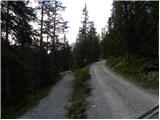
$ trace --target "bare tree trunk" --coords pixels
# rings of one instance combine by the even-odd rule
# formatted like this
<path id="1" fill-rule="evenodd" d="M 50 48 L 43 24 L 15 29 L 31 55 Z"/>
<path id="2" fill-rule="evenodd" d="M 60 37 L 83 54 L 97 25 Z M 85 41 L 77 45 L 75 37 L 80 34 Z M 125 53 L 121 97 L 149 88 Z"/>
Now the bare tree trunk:
<path id="1" fill-rule="evenodd" d="M 42 71 L 42 66 L 41 68 L 42 64 L 42 54 L 43 40 L 43 18 L 44 6 L 43 8 L 44 1 L 42 1 L 41 10 L 41 24 L 40 37 L 40 47 L 39 51 L 40 49 L 39 54 L 39 59 L 38 63 L 39 71 L 39 78 L 37 82 L 37 87 L 40 88 L 41 88 L 41 83 L 42 79 L 41 75 L 43 74 Z"/>
<path id="2" fill-rule="evenodd" d="M 55 62 L 55 46 L 56 32 L 56 18 L 57 6 L 57 2 L 55 2 L 55 6 L 54 17 L 54 26 L 53 30 L 54 28 L 53 33 L 52 45 L 51 58 L 51 80 L 54 81 L 54 76 L 55 70 L 54 72 Z"/>
<path id="3" fill-rule="evenodd" d="M 10 83 L 10 70 L 8 65 L 7 64 L 6 71 L 6 96 L 8 100 L 10 97 L 10 86 L 11 88 Z M 8 26 L 9 28 L 8 24 L 9 26 L 9 2 L 7 2 L 7 14 L 6 27 L 6 40 L 9 41 L 8 39 L 9 31 Z M 7 55 L 8 57 L 8 52 Z"/>
<path id="4" fill-rule="evenodd" d="M 129 49 L 129 36 L 128 35 L 130 34 L 128 30 L 130 30 L 128 28 L 129 24 L 128 17 L 128 3 L 126 2 L 124 2 L 125 8 L 124 6 L 125 18 L 125 35 L 124 48 L 125 48 L 124 51 L 124 55 L 126 63 L 129 64 L 130 62 Z"/>
<path id="5" fill-rule="evenodd" d="M 41 10 L 41 28 L 40 41 L 40 47 L 42 47 L 43 37 L 43 11 L 44 13 L 43 2 L 45 1 L 42 1 Z"/>
<path id="6" fill-rule="evenodd" d="M 47 27 L 47 50 L 49 50 L 49 34 L 48 31 L 49 33 L 49 28 L 50 22 L 48 20 Z M 50 17 L 50 11 L 48 11 L 47 15 L 48 13 L 48 17 Z"/>

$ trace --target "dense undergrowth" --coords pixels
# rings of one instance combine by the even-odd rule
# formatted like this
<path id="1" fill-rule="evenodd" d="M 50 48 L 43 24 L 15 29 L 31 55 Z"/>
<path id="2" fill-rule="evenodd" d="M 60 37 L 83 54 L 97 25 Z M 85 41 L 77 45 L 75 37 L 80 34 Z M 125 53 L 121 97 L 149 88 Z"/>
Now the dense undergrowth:
<path id="1" fill-rule="evenodd" d="M 86 112 L 87 101 L 86 99 L 90 94 L 90 88 L 88 82 L 89 78 L 90 80 L 89 68 L 87 67 L 88 68 L 79 69 L 74 71 L 75 78 L 74 83 L 74 90 L 72 96 L 71 102 L 71 106 L 69 108 L 68 114 L 68 118 L 75 119 L 81 118 L 85 118 L 87 117 Z"/>
<path id="2" fill-rule="evenodd" d="M 130 64 L 127 64 L 124 59 L 120 57 L 118 58 L 113 58 L 113 57 L 106 60 L 106 65 L 108 65 L 115 71 L 121 74 L 127 78 L 132 80 L 144 87 L 151 89 L 155 91 L 158 91 L 159 85 L 159 78 L 158 63 L 155 63 L 155 61 L 149 59 L 134 57 L 131 58 L 131 60 Z"/>

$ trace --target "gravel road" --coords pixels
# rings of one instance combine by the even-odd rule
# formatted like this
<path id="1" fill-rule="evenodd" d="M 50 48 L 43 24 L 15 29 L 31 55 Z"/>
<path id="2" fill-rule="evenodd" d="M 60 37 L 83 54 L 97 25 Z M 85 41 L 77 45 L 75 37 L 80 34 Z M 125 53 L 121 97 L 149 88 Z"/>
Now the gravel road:
<path id="1" fill-rule="evenodd" d="M 30 110 L 21 117 L 21 119 L 57 119 L 61 118 L 62 119 L 66 118 L 66 114 L 67 112 L 65 108 L 65 106 L 67 106 L 69 100 L 72 94 L 73 76 L 70 74 L 68 74 L 64 76 L 63 79 L 58 82 L 51 90 L 48 96 L 44 98 L 40 101 L 39 105 Z"/>
<path id="2" fill-rule="evenodd" d="M 157 105 L 158 105 L 158 95 L 153 94 L 150 92 L 138 86 L 127 80 L 126 80 L 121 76 L 115 73 L 105 66 L 105 61 L 101 61 L 96 63 L 92 65 L 90 69 L 91 75 L 91 80 L 90 82 L 92 90 L 93 88 L 91 95 L 89 99 L 89 104 L 88 108 L 87 113 L 88 118 L 102 119 L 102 118 L 106 119 L 113 118 L 125 118 L 129 119 L 132 118 L 136 118 L 138 117 L 145 112 Z"/>

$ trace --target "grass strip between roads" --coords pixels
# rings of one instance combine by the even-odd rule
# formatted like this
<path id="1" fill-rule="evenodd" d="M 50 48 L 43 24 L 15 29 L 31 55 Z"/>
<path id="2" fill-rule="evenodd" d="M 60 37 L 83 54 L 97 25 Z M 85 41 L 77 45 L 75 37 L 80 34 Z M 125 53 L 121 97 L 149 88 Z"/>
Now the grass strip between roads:
<path id="1" fill-rule="evenodd" d="M 90 79 L 89 68 L 90 67 L 84 67 L 86 68 L 75 70 L 74 73 L 75 76 L 73 92 L 72 96 L 71 105 L 69 108 L 68 113 L 68 118 L 75 119 L 85 118 L 87 117 L 86 112 L 87 101 L 86 99 L 90 94 L 90 89 L 88 81 Z"/>

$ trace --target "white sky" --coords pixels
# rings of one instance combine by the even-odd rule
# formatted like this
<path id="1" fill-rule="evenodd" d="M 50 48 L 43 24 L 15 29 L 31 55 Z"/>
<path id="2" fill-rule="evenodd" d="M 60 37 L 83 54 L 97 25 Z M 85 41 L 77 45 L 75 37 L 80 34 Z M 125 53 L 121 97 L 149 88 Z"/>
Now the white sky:
<path id="1" fill-rule="evenodd" d="M 69 44 L 75 43 L 76 39 L 79 29 L 80 25 L 81 27 L 81 22 L 79 22 L 83 20 L 81 18 L 82 16 L 82 11 L 85 5 L 85 3 L 87 4 L 87 8 L 89 13 L 89 20 L 94 21 L 96 29 L 99 34 L 101 34 L 101 28 L 105 27 L 107 24 L 108 19 L 111 15 L 112 2 L 114 2 L 111 0 L 60 0 L 63 4 L 63 6 L 67 7 L 63 14 L 65 20 L 69 21 L 68 26 L 69 26 L 67 36 L 67 40 L 68 38 Z"/>
<path id="2" fill-rule="evenodd" d="M 81 20 L 82 22 L 82 11 L 85 5 L 86 2 L 87 6 L 87 7 L 89 18 L 90 21 L 94 21 L 95 26 L 98 34 L 101 34 L 101 29 L 107 26 L 107 22 L 109 17 L 111 16 L 111 12 L 113 0 L 59 0 L 63 3 L 61 4 L 66 7 L 65 11 L 62 12 L 64 20 L 67 21 L 69 21 L 68 26 L 69 26 L 68 31 L 66 35 L 69 42 L 69 44 L 71 44 L 75 42 L 79 31 L 79 27 L 83 26 L 82 25 Z M 36 5 L 34 1 L 38 1 L 36 0 L 31 0 L 30 3 L 32 7 L 35 7 Z"/>

